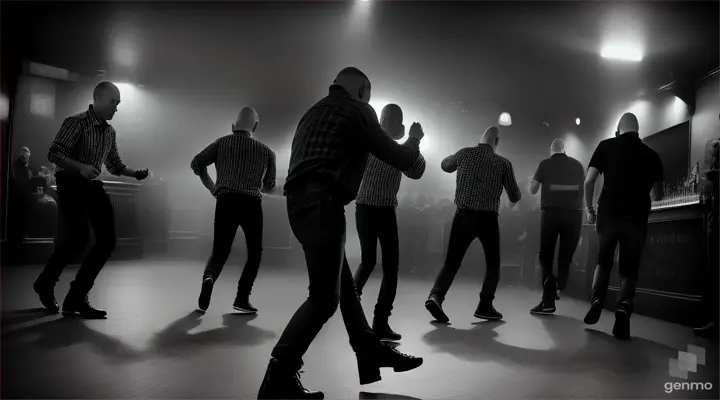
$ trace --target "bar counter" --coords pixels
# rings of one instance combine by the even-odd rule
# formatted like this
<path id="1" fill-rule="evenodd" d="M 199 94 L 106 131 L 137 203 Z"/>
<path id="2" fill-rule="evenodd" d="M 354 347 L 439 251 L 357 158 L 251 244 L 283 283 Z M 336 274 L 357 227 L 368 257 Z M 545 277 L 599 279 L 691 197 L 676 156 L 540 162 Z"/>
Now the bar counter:
<path id="1" fill-rule="evenodd" d="M 682 201 L 671 204 L 654 206 L 649 216 L 646 242 L 639 270 L 638 283 L 635 299 L 635 313 L 691 326 L 699 321 L 700 303 L 702 299 L 702 283 L 707 273 L 707 264 L 706 221 L 702 203 L 698 198 L 690 201 Z M 582 237 L 587 243 L 579 249 L 580 261 L 574 266 L 572 278 L 576 281 L 574 296 L 585 300 L 589 299 L 597 253 L 597 235 L 594 225 L 584 225 L 582 229 Z M 606 303 L 608 309 L 614 309 L 619 288 L 618 267 L 618 252 L 616 252 Z M 577 284 L 583 279 L 584 286 L 581 290 Z"/>

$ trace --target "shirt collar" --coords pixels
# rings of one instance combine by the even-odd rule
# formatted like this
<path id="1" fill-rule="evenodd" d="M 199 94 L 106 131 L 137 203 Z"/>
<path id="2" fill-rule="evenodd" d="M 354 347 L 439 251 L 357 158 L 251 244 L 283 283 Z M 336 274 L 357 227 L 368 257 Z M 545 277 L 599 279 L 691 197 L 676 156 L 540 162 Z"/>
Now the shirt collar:
<path id="1" fill-rule="evenodd" d="M 252 135 L 249 131 L 243 130 L 236 130 L 232 132 L 234 133 L 232 134 L 236 134 L 244 136 L 251 137 Z"/>
<path id="2" fill-rule="evenodd" d="M 350 98 L 351 97 L 349 93 L 343 87 L 339 85 L 334 84 L 329 87 L 329 95 L 333 96 Z"/>
<path id="3" fill-rule="evenodd" d="M 564 153 L 556 153 L 551 155 L 551 158 L 557 156 L 562 157 L 566 157 L 568 156 Z"/>
<path id="4" fill-rule="evenodd" d="M 491 145 L 486 143 L 479 143 L 477 147 L 485 149 L 492 151 L 493 151 L 493 149 Z"/>
<path id="5" fill-rule="evenodd" d="M 626 132 L 618 136 L 620 137 L 637 138 L 639 139 L 639 133 L 637 132 Z"/>
<path id="6" fill-rule="evenodd" d="M 108 126 L 109 124 L 105 121 L 104 123 L 99 121 L 97 118 L 96 114 L 94 112 L 93 105 L 91 104 L 88 109 L 87 116 L 88 121 L 94 126 Z"/>

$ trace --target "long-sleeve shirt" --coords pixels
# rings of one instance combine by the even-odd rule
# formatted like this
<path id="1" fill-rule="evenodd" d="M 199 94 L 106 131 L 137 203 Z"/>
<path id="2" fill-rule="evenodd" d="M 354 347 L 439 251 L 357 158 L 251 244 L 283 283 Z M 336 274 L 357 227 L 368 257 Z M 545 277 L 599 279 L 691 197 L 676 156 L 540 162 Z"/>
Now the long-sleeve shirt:
<path id="1" fill-rule="evenodd" d="M 90 165 L 100 171 L 103 163 L 110 174 L 120 176 L 126 167 L 119 155 L 116 139 L 116 132 L 113 127 L 106 122 L 99 122 L 93 110 L 94 106 L 90 105 L 87 111 L 72 116 L 65 119 L 55 139 L 50 146 L 47 157 L 50 162 L 58 165 L 56 172 L 59 173 L 63 172 L 63 168 L 59 166 L 60 162 L 66 159 L 70 159 L 80 163 Z"/>
<path id="2" fill-rule="evenodd" d="M 237 193 L 257 197 L 262 197 L 262 192 L 268 192 L 274 190 L 276 185 L 276 160 L 275 153 L 266 145 L 253 138 L 248 132 L 240 131 L 219 138 L 208 146 L 192 159 L 191 168 L 196 175 L 201 175 L 207 172 L 207 166 L 215 164 L 217 175 L 217 179 L 213 195 L 217 196 L 227 193 Z"/>
<path id="3" fill-rule="evenodd" d="M 380 160 L 371 154 L 368 158 L 367 165 L 365 171 L 356 200 L 356 204 L 385 207 L 389 206 L 398 207 L 397 195 L 400 187 L 402 173 L 409 178 L 416 180 L 422 177 L 426 168 L 426 163 L 424 157 L 420 154 L 411 168 L 405 171 L 401 171 Z M 408 145 L 413 146 L 413 144 L 407 142 L 402 145 Z"/>
<path id="4" fill-rule="evenodd" d="M 412 167 L 419 155 L 419 140 L 409 139 L 410 144 L 402 146 L 390 138 L 381 127 L 374 109 L 369 104 L 353 99 L 341 86 L 331 85 L 328 96 L 316 103 L 302 118 L 298 126 L 292 142 L 289 170 L 285 186 L 285 193 L 302 192 L 306 184 L 321 183 L 327 185 L 348 205 L 357 196 L 367 163 L 368 155 L 373 154 L 379 159 L 400 170 L 407 170 Z"/>
<path id="5" fill-rule="evenodd" d="M 475 147 L 464 148 L 444 159 L 441 164 L 441 168 L 446 172 L 451 173 L 457 171 L 455 201 L 458 208 L 466 208 L 478 211 L 499 212 L 500 198 L 504 188 L 507 193 L 509 200 L 514 203 L 521 200 L 522 196 L 516 180 L 511 162 L 507 159 L 495 153 L 492 147 L 486 144 L 481 144 Z"/>

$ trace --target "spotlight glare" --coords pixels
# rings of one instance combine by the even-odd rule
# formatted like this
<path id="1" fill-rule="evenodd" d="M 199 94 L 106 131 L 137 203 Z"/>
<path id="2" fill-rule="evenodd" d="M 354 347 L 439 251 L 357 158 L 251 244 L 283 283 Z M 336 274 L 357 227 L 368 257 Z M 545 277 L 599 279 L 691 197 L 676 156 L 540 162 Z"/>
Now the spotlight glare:
<path id="1" fill-rule="evenodd" d="M 639 62 L 643 60 L 643 56 L 642 51 L 638 48 L 632 46 L 612 45 L 603 47 L 601 53 L 601 57 L 607 59 L 621 60 L 622 61 Z"/>
<path id="2" fill-rule="evenodd" d="M 580 118 L 576 118 L 575 122 L 577 126 L 578 125 L 579 126 L 581 122 Z"/>

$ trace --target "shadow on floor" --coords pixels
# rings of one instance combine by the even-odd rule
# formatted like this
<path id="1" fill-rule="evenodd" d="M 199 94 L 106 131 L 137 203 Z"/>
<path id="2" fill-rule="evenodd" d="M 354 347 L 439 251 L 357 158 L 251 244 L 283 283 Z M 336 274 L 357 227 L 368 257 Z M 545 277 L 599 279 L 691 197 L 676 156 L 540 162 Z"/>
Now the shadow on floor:
<path id="1" fill-rule="evenodd" d="M 142 359 L 142 353 L 126 345 L 121 341 L 112 336 L 104 334 L 89 328 L 84 320 L 77 318 L 58 317 L 55 319 L 8 332 L 2 335 L 3 349 L 3 359 L 10 357 L 14 354 L 21 355 L 23 359 L 32 359 L 34 354 L 41 353 L 45 350 L 55 350 L 81 344 L 89 344 L 92 350 L 113 362 L 130 362 Z"/>
<path id="2" fill-rule="evenodd" d="M 45 317 L 55 315 L 55 314 L 44 308 L 32 308 L 28 309 L 2 311 L 2 317 L 1 322 L 3 329 L 10 328 L 14 325 L 20 324 L 36 320 Z"/>
<path id="3" fill-rule="evenodd" d="M 585 328 L 584 322 L 575 319 L 559 315 L 536 317 L 542 321 L 545 331 L 556 345 L 553 349 L 541 350 L 506 344 L 496 340 L 499 335 L 495 330 L 504 324 L 504 321 L 474 323 L 474 327 L 470 329 L 457 329 L 443 324 L 433 324 L 436 328 L 423 336 L 423 340 L 429 345 L 463 360 L 478 362 L 494 361 L 513 369 L 522 369 L 529 368 L 549 372 L 572 373 L 605 371 L 618 374 L 626 373 L 643 374 L 655 368 L 663 368 L 666 375 L 669 357 L 677 357 L 677 350 L 642 338 L 633 338 L 629 341 L 621 341 L 606 333 Z M 580 344 L 576 346 L 567 346 L 568 343 Z"/>
<path id="4" fill-rule="evenodd" d="M 192 334 L 188 332 L 201 324 L 203 313 L 195 310 L 189 314 L 173 322 L 160 332 L 156 333 L 150 344 L 149 352 L 153 354 L 168 357 L 180 356 L 190 351 L 198 350 L 208 345 L 256 346 L 277 336 L 274 332 L 258 328 L 247 324 L 258 316 L 256 315 L 248 315 L 236 313 L 230 313 L 222 315 L 223 327 Z"/>
<path id="5" fill-rule="evenodd" d="M 381 393 L 363 392 L 359 392 L 359 400 L 421 400 L 421 399 L 414 397 L 401 395 Z"/>

